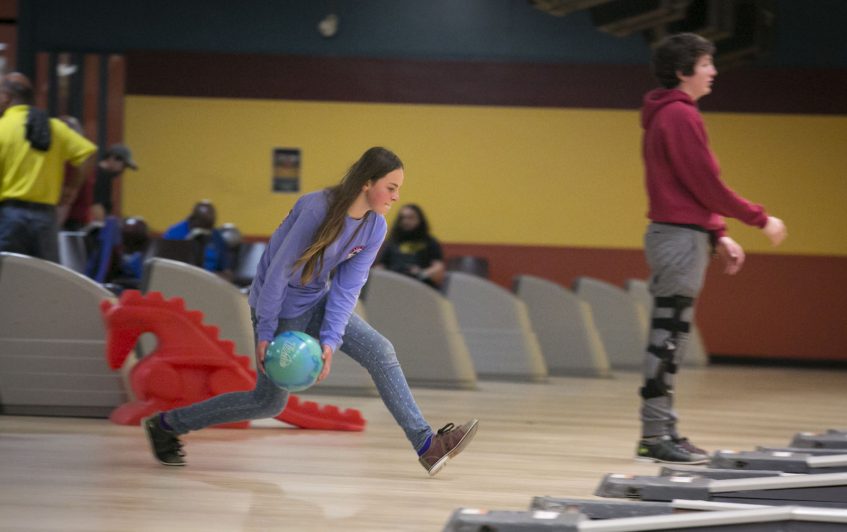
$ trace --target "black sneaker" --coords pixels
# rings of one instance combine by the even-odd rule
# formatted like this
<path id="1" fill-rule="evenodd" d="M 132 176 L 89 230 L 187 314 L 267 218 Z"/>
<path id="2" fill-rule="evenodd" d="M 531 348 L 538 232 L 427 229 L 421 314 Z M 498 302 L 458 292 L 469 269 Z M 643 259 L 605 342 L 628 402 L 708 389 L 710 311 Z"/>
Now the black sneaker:
<path id="1" fill-rule="evenodd" d="M 648 440 L 641 440 L 638 445 L 636 455 L 639 460 L 676 464 L 682 464 L 695 465 L 707 463 L 709 457 L 705 454 L 692 453 L 674 442 L 670 436 L 663 436 L 662 438 L 654 441 Z"/>
<path id="2" fill-rule="evenodd" d="M 143 419 L 141 424 L 147 436 L 152 451 L 155 457 L 161 464 L 169 466 L 185 466 L 184 454 L 182 447 L 182 443 L 176 434 L 171 431 L 164 429 L 159 422 L 159 412 L 147 418 Z"/>
<path id="3" fill-rule="evenodd" d="M 672 437 L 672 441 L 682 448 L 690 453 L 708 456 L 709 452 L 699 447 L 694 444 L 686 437 Z"/>

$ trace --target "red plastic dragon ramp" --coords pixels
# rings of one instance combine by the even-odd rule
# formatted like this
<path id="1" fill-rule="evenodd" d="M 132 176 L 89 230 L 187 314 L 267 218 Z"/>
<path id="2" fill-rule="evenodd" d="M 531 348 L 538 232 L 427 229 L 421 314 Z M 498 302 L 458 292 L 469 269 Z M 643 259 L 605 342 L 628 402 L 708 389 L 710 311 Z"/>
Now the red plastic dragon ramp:
<path id="1" fill-rule="evenodd" d="M 183 299 L 176 297 L 166 301 L 158 291 L 142 295 L 139 291 L 126 290 L 116 304 L 104 299 L 100 306 L 107 329 L 106 358 L 111 368 L 117 371 L 122 367 L 142 333 L 152 333 L 158 338 L 155 350 L 143 358 L 129 371 L 129 385 L 136 399 L 117 407 L 109 418 L 117 424 L 136 425 L 145 417 L 159 411 L 165 411 L 195 403 L 223 393 L 253 389 L 257 375 L 250 367 L 249 357 L 235 354 L 233 341 L 219 339 L 218 327 L 203 324 L 203 313 L 186 309 Z M 357 409 L 341 410 L 335 405 L 321 405 L 312 401 L 303 401 L 291 393 L 286 409 L 275 419 L 303 428 L 313 429 L 359 431 L 364 430 L 366 422 Z M 244 429 L 250 422 L 246 421 L 221 426 Z"/>

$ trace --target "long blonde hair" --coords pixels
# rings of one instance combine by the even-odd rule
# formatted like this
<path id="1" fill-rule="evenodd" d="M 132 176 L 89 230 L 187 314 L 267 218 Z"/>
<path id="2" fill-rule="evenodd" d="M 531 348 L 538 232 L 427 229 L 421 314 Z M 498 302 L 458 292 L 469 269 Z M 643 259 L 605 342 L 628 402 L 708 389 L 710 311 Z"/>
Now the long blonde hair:
<path id="1" fill-rule="evenodd" d="M 373 183 L 392 171 L 403 168 L 403 163 L 395 153 L 383 147 L 371 147 L 349 169 L 338 184 L 325 190 L 329 197 L 329 203 L 326 216 L 316 231 L 313 242 L 303 253 L 294 264 L 294 270 L 302 266 L 301 284 L 308 284 L 323 268 L 324 252 L 338 237 L 342 230 L 349 209 L 362 191 L 363 187 L 369 182 Z M 362 227 L 370 212 L 369 210 L 359 227 Z"/>

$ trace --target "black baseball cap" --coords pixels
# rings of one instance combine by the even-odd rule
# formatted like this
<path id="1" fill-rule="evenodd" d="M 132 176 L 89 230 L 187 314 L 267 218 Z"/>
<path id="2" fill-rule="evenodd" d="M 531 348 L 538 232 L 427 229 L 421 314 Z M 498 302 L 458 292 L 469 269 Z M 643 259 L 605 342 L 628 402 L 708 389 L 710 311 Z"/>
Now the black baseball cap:
<path id="1" fill-rule="evenodd" d="M 128 167 L 134 170 L 138 170 L 138 164 L 133 160 L 131 150 L 126 146 L 122 144 L 112 144 L 105 154 L 105 158 L 113 156 L 125 162 Z"/>

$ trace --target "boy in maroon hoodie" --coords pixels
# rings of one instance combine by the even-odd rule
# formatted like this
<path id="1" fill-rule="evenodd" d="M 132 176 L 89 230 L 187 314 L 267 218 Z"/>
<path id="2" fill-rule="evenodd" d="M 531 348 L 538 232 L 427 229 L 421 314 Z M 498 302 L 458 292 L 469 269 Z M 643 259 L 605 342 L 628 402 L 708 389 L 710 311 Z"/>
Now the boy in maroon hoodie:
<path id="1" fill-rule="evenodd" d="M 636 453 L 639 458 L 662 462 L 695 464 L 707 462 L 707 453 L 679 435 L 676 428 L 677 418 L 672 405 L 674 376 L 684 353 L 693 313 L 694 302 L 702 287 L 709 256 L 713 251 L 723 259 L 726 273 L 735 274 L 741 269 L 745 258 L 743 248 L 727 235 L 723 217 L 731 217 L 761 229 L 775 246 L 788 234 L 782 221 L 766 214 L 764 208 L 737 195 L 721 181 L 718 163 L 710 150 L 706 133 L 696 102 L 709 93 L 717 72 L 711 60 L 715 45 L 698 35 L 685 33 L 666 37 L 655 50 L 652 59 L 654 73 L 662 87 L 646 93 L 642 110 L 643 154 L 650 221 L 645 236 L 645 254 L 651 270 L 650 288 L 654 301 L 644 367 L 645 385 L 640 389 L 642 434 Z"/>

